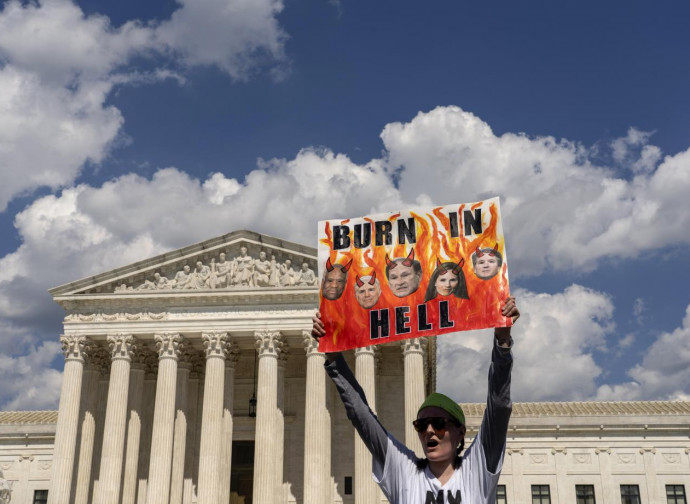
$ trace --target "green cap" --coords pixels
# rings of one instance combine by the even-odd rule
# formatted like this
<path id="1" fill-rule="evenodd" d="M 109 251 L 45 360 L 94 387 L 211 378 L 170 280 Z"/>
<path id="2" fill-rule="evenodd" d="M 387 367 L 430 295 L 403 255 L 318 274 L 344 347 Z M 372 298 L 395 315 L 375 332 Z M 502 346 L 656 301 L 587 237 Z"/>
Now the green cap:
<path id="1" fill-rule="evenodd" d="M 436 392 L 429 395 L 422 404 L 418 410 L 418 415 L 424 408 L 431 407 L 437 407 L 443 409 L 461 424 L 465 424 L 465 417 L 461 407 L 457 403 L 447 396 Z"/>

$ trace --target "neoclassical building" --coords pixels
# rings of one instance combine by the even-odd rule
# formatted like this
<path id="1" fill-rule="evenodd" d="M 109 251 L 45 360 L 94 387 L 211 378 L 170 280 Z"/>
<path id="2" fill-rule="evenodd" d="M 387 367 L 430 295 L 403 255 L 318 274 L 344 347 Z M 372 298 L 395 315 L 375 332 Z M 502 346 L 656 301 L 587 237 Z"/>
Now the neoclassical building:
<path id="1" fill-rule="evenodd" d="M 316 249 L 247 231 L 239 231 L 52 289 L 51 295 L 66 311 L 61 339 L 66 362 L 58 412 L 0 412 L 0 483 L 11 488 L 12 503 L 120 503 L 371 504 L 385 501 L 370 477 L 371 459 L 350 424 L 332 386 L 322 368 L 325 359 L 310 336 L 311 321 L 317 302 Z M 637 403 L 561 403 L 515 404 L 499 494 L 499 503 L 684 503 L 690 486 L 690 402 L 641 402 Z M 411 422 L 425 395 L 435 388 L 435 338 L 357 349 L 346 356 L 377 414 L 393 435 L 420 451 Z M 483 409 L 482 404 L 465 404 L 470 439 L 476 434 Z"/>

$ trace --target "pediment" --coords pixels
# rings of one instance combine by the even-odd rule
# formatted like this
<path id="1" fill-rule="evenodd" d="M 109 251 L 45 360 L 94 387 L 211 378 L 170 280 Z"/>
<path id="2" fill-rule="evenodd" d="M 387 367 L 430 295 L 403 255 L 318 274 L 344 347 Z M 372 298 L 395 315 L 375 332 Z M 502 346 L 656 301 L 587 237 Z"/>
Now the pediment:
<path id="1" fill-rule="evenodd" d="M 56 300 L 66 297 L 107 297 L 158 296 L 245 291 L 266 291 L 316 289 L 317 252 L 314 248 L 249 231 L 238 231 L 172 251 L 100 274 L 50 289 L 50 293 Z"/>

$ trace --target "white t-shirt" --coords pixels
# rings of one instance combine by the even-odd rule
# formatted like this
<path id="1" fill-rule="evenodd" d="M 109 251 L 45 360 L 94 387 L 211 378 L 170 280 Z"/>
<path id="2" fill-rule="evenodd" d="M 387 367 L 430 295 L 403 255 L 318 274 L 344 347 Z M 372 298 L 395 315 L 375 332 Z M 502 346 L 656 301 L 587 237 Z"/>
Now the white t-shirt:
<path id="1" fill-rule="evenodd" d="M 373 475 L 391 504 L 495 504 L 496 490 L 504 456 L 502 455 L 494 474 L 487 469 L 484 451 L 479 441 L 480 437 L 479 433 L 463 455 L 461 467 L 455 471 L 445 485 L 441 485 L 439 481 L 431 472 L 428 466 L 423 470 L 418 470 L 415 464 L 416 456 L 411 450 L 389 436 L 385 463 L 383 467 L 374 460 Z"/>

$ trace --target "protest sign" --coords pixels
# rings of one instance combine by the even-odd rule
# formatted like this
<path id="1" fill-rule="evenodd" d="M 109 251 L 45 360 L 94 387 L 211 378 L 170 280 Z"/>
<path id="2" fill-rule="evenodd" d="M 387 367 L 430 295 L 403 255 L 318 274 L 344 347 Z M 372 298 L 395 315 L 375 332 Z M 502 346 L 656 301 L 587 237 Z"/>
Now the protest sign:
<path id="1" fill-rule="evenodd" d="M 320 311 L 327 335 L 320 339 L 319 351 L 336 351 L 423 336 L 431 336 L 450 332 L 511 325 L 511 320 L 499 314 L 502 303 L 509 294 L 508 266 L 498 197 L 479 202 L 411 209 L 389 214 L 380 214 L 351 219 L 319 221 L 318 259 L 319 263 Z"/>

